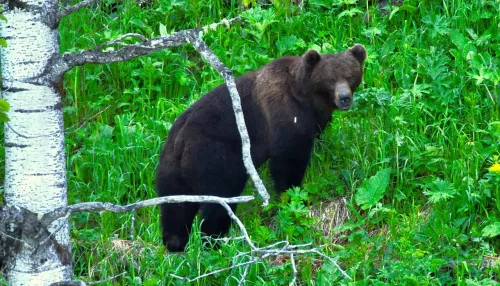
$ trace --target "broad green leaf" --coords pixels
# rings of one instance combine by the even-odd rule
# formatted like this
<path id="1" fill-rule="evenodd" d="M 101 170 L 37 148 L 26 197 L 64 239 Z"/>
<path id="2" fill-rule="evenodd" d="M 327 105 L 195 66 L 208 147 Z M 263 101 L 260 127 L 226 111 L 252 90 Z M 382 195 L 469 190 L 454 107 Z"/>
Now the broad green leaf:
<path id="1" fill-rule="evenodd" d="M 171 0 L 170 3 L 171 6 L 176 7 L 183 7 L 187 5 L 186 1 L 180 0 Z"/>
<path id="2" fill-rule="evenodd" d="M 107 39 L 111 39 L 112 36 L 111 31 L 107 30 L 103 32 L 103 34 L 106 40 Z"/>
<path id="3" fill-rule="evenodd" d="M 411 5 L 405 4 L 406 5 L 399 6 L 399 10 L 402 11 L 414 12 L 418 9 L 416 7 Z"/>
<path id="4" fill-rule="evenodd" d="M 138 27 L 145 28 L 148 26 L 140 19 L 138 18 L 134 18 L 129 21 L 134 25 Z"/>
<path id="5" fill-rule="evenodd" d="M 10 106 L 8 102 L 4 99 L 0 99 L 0 109 L 1 111 L 5 111 L 6 112 L 10 110 Z"/>
<path id="6" fill-rule="evenodd" d="M 2 112 L 0 112 L 0 122 L 8 122 L 11 120 L 7 117 L 6 113 Z"/>
<path id="7" fill-rule="evenodd" d="M 353 9 L 346 10 L 340 13 L 338 16 L 340 18 L 347 16 L 348 17 L 352 17 L 356 14 L 364 14 L 362 13 L 364 12 L 357 8 L 351 8 Z"/>
<path id="8" fill-rule="evenodd" d="M 152 278 L 143 282 L 143 285 L 146 286 L 153 286 L 161 284 L 159 282 L 159 278 L 155 277 Z"/>
<path id="9" fill-rule="evenodd" d="M 307 201 L 308 199 L 308 192 L 304 190 L 299 187 L 295 187 L 293 188 L 288 190 L 287 193 L 290 195 L 291 201 L 296 201 L 298 202 L 303 201 Z"/>
<path id="10" fill-rule="evenodd" d="M 313 6 L 321 6 L 328 9 L 332 7 L 333 5 L 332 1 L 324 0 L 309 0 L 309 4 Z"/>
<path id="11" fill-rule="evenodd" d="M 245 7 L 248 7 L 250 4 L 255 5 L 256 3 L 256 1 L 254 0 L 243 0 L 243 3 Z"/>
<path id="12" fill-rule="evenodd" d="M 464 55 L 465 55 L 472 51 L 473 52 L 477 52 L 476 48 L 469 39 L 462 34 L 457 30 L 451 30 L 449 34 L 451 40 Z"/>
<path id="13" fill-rule="evenodd" d="M 394 15 L 399 11 L 399 7 L 395 7 L 391 12 L 389 18 L 390 21 Z"/>
<path id="14" fill-rule="evenodd" d="M 318 273 L 316 279 L 316 285 L 337 285 L 341 283 L 332 283 L 332 281 L 338 281 L 339 277 L 343 274 L 340 273 L 339 269 L 336 265 L 336 264 L 329 260 L 326 260 L 325 262 Z"/>
<path id="15" fill-rule="evenodd" d="M 285 52 L 294 50 L 297 47 L 304 47 L 305 43 L 302 39 L 298 38 L 294 35 L 290 36 L 287 36 L 283 37 L 275 43 L 278 49 L 281 53 L 285 53 Z"/>
<path id="16" fill-rule="evenodd" d="M 428 196 L 431 203 L 437 203 L 441 201 L 445 201 L 455 196 L 457 192 L 455 188 L 451 182 L 437 178 L 434 182 L 426 184 L 427 189 L 423 193 Z"/>
<path id="17" fill-rule="evenodd" d="M 484 237 L 488 237 L 490 238 L 495 237 L 500 235 L 500 222 L 495 222 L 485 227 L 482 231 L 482 236 Z"/>
<path id="18" fill-rule="evenodd" d="M 102 139 L 111 139 L 113 135 L 113 127 L 106 124 L 104 124 L 100 126 L 99 127 L 100 134 Z"/>
<path id="19" fill-rule="evenodd" d="M 167 31 L 166 26 L 161 23 L 159 23 L 159 28 L 160 36 L 163 37 L 168 36 L 168 32 Z"/>
<path id="20" fill-rule="evenodd" d="M 308 48 L 311 49 L 312 49 L 316 51 L 321 54 L 330 52 L 335 52 L 335 49 L 330 45 L 332 44 L 327 43 L 323 43 L 322 46 L 318 46 L 317 44 L 314 44 Z"/>
<path id="21" fill-rule="evenodd" d="M 407 11 L 411 13 L 413 13 L 416 9 L 416 7 L 409 5 L 401 5 L 403 6 L 395 7 L 391 12 L 389 18 L 390 21 L 394 15 L 399 11 Z"/>
<path id="22" fill-rule="evenodd" d="M 361 187 L 359 187 L 355 195 L 355 201 L 357 205 L 361 206 L 362 209 L 365 210 L 375 205 L 383 196 L 387 188 L 389 182 L 391 170 L 390 168 L 386 168 L 377 172 L 377 174 L 371 177 L 364 182 Z"/>
<path id="23" fill-rule="evenodd" d="M 0 46 L 5 47 L 3 48 L 7 47 L 7 43 L 5 39 L 4 38 L 0 38 Z"/>
<path id="24" fill-rule="evenodd" d="M 77 107 L 73 106 L 65 106 L 67 107 L 63 107 L 63 112 L 65 116 L 72 115 L 72 114 L 76 114 L 77 112 Z"/>
<path id="25" fill-rule="evenodd" d="M 6 22 L 7 22 L 7 18 L 2 14 L 0 14 L 0 20 L 2 20 Z"/>

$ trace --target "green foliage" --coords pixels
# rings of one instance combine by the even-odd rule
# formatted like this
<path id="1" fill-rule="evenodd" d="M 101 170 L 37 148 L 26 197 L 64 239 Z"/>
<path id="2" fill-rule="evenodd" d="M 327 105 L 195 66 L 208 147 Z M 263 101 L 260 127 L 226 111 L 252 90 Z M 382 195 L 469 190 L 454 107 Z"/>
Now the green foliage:
<path id="1" fill-rule="evenodd" d="M 377 172 L 377 174 L 370 178 L 365 181 L 358 189 L 355 196 L 355 200 L 357 205 L 361 206 L 362 209 L 365 210 L 375 205 L 383 196 L 386 191 L 390 179 L 391 169 L 387 168 Z"/>
<path id="2" fill-rule="evenodd" d="M 342 280 L 342 275 L 339 270 L 337 266 L 332 263 L 331 261 L 327 260 L 322 266 L 319 272 L 318 273 L 316 280 L 316 285 L 326 286 L 335 285 L 339 285 L 339 284 L 338 280 Z"/>
<path id="3" fill-rule="evenodd" d="M 0 122 L 8 122 L 9 120 L 6 113 L 7 112 L 10 110 L 10 106 L 8 102 L 4 99 L 0 99 Z"/>
<path id="4" fill-rule="evenodd" d="M 4 8 L 0 7 L 0 21 L 2 21 L 7 22 L 7 18 L 2 14 L 3 9 Z M 5 47 L 3 48 L 7 47 L 7 43 L 6 39 L 2 38 L 0 38 L 0 46 Z M 0 119 L 0 120 L 6 122 L 2 119 Z"/>
<path id="5" fill-rule="evenodd" d="M 500 48 L 500 7 L 497 1 L 426 1 L 406 0 L 401 7 L 390 1 L 383 7 L 373 1 L 337 0 L 306 0 L 302 12 L 290 1 L 272 1 L 272 6 L 221 0 L 153 1 L 149 7 L 141 8 L 133 1 L 109 0 L 79 11 L 62 20 L 60 26 L 61 52 L 71 52 L 92 48 L 126 33 L 140 33 L 150 38 L 189 28 L 199 27 L 242 14 L 242 20 L 207 32 L 204 39 L 222 61 L 238 75 L 257 69 L 271 60 L 284 55 L 301 55 L 312 47 L 323 53 L 342 51 L 356 43 L 362 43 L 368 50 L 363 83 L 355 95 L 353 108 L 346 112 L 334 112 L 331 122 L 315 146 L 303 187 L 291 189 L 264 211 L 258 201 L 239 206 L 238 213 L 257 245 L 264 246 L 285 239 L 293 243 L 325 244 L 324 249 L 354 280 L 346 280 L 331 262 L 313 255 L 295 256 L 301 282 L 305 285 L 493 285 L 500 275 L 497 262 L 500 249 L 498 225 L 500 218 L 500 168 L 500 74 L 498 52 Z M 81 66 L 66 73 L 64 102 L 65 126 L 70 127 L 86 122 L 81 128 L 70 128 L 66 139 L 69 202 L 73 203 L 87 201 L 102 201 L 124 204 L 155 197 L 154 174 L 161 148 L 175 119 L 196 99 L 223 81 L 188 44 L 122 63 Z M 130 239 L 131 214 L 78 214 L 71 217 L 75 276 L 86 281 L 96 281 L 127 271 L 116 283 L 126 285 L 188 285 L 169 274 L 193 277 L 243 261 L 248 257 L 237 254 L 250 250 L 240 239 L 222 243 L 219 249 L 206 248 L 198 230 L 194 232 L 185 254 L 166 254 L 160 238 L 158 208 L 148 208 L 137 211 L 135 222 L 136 249 L 118 250 L 115 241 Z M 287 285 L 291 280 L 291 263 L 285 259 L 280 262 L 263 260 L 248 269 L 247 285 Z M 319 220 L 309 216 L 309 209 L 341 196 L 350 214 L 349 221 L 333 226 L 328 238 L 321 234 Z M 196 281 L 193 285 L 237 285 L 245 267 L 239 267 Z M 272 184 L 264 166 L 260 172 L 271 190 Z M 250 183 L 246 193 L 255 194 Z M 240 236 L 235 227 L 230 236 Z M 0 146 L 0 158 L 4 157 L 4 148 Z"/>
<path id="6" fill-rule="evenodd" d="M 404 11 L 405 11 L 409 14 L 413 14 L 417 9 L 416 7 L 408 4 L 404 4 L 406 5 L 396 6 L 392 9 L 389 18 L 390 21 L 396 14 L 396 13 L 400 14 Z"/>
<path id="7" fill-rule="evenodd" d="M 289 190 L 284 194 L 282 196 L 280 204 L 275 205 L 278 209 L 275 219 L 278 235 L 280 235 L 291 243 L 310 242 L 314 241 L 314 239 L 319 237 L 320 233 L 315 229 L 314 222 L 314 218 L 309 216 L 309 209 L 306 204 L 308 201 L 308 193 L 300 188 L 296 187 Z"/>
<path id="8" fill-rule="evenodd" d="M 7 22 L 7 18 L 2 14 L 3 10 L 4 10 L 3 7 L 0 7 L 0 20 L 6 22 Z"/>
<path id="9" fill-rule="evenodd" d="M 500 221 L 497 221 L 484 227 L 482 231 L 482 236 L 485 237 L 495 237 L 500 235 Z"/>
<path id="10" fill-rule="evenodd" d="M 432 182 L 425 185 L 426 189 L 423 193 L 428 196 L 429 201 L 432 203 L 437 203 L 442 201 L 446 201 L 454 197 L 457 193 L 457 192 L 453 185 L 449 182 L 445 180 L 440 180 L 442 179 L 438 178 Z"/>
<path id="11" fill-rule="evenodd" d="M 282 38 L 276 42 L 276 45 L 280 53 L 281 54 L 285 54 L 286 52 L 297 53 L 306 46 L 304 40 L 297 37 L 293 35 L 291 36 L 282 37 Z"/>
<path id="12" fill-rule="evenodd" d="M 245 6 L 256 5 L 256 0 L 243 0 L 244 7 Z"/>

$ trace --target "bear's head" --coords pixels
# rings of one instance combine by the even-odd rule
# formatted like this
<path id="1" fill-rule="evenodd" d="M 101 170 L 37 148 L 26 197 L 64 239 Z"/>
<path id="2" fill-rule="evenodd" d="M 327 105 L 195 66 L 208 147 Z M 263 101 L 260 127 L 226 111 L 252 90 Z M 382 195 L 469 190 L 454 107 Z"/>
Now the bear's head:
<path id="1" fill-rule="evenodd" d="M 301 78 L 307 82 L 305 92 L 319 98 L 315 98 L 315 101 L 328 105 L 327 108 L 332 110 L 335 109 L 345 110 L 349 109 L 353 101 L 353 93 L 361 82 L 363 74 L 363 63 L 366 57 L 366 50 L 362 45 L 357 44 L 346 51 L 336 54 L 327 54 L 321 55 L 313 50 L 306 52 L 303 57 Z"/>

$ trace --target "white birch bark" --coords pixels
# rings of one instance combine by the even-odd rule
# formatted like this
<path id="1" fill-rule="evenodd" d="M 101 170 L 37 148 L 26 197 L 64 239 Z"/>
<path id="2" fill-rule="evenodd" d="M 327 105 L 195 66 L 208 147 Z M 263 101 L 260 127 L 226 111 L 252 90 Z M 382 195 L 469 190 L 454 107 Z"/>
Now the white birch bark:
<path id="1" fill-rule="evenodd" d="M 40 215 L 67 205 L 63 122 L 61 98 L 59 94 L 49 81 L 40 83 L 35 81 L 42 73 L 53 54 L 59 53 L 58 31 L 54 20 L 49 16 L 57 13 L 57 0 L 29 0 L 25 2 L 9 2 L 9 5 L 4 5 L 4 14 L 9 22 L 1 22 L 1 36 L 7 40 L 8 47 L 1 49 L 1 68 L 3 83 L 2 95 L 11 106 L 8 116 L 11 121 L 5 125 L 6 170 L 5 183 L 5 201 L 7 205 L 24 207 Z M 40 248 L 49 247 L 42 251 L 24 246 L 12 262 L 8 266 L 8 280 L 10 285 L 47 285 L 53 282 L 64 280 L 71 280 L 72 276 L 69 248 L 69 236 L 67 219 L 61 219 L 50 229 L 58 231 L 53 235 L 60 247 L 40 245 Z"/>

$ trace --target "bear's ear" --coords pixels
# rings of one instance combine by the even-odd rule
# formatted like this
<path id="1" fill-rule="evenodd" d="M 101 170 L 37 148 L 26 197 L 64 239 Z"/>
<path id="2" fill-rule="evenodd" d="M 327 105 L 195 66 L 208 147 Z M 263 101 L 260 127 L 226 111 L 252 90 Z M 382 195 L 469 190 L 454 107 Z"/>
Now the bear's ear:
<path id="1" fill-rule="evenodd" d="M 361 44 L 357 44 L 355 45 L 348 50 L 351 52 L 351 53 L 360 64 L 364 64 L 363 63 L 366 58 L 367 52 L 366 54 L 366 49 Z"/>
<path id="2" fill-rule="evenodd" d="M 320 61 L 321 57 L 318 52 L 317 52 L 314 50 L 308 50 L 303 56 L 303 61 L 307 66 L 312 67 L 313 67 Z"/>

